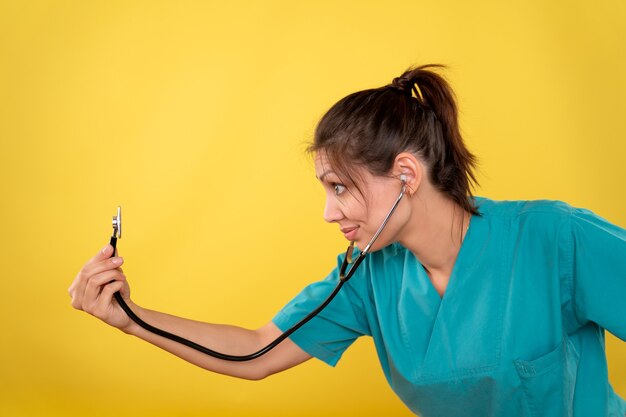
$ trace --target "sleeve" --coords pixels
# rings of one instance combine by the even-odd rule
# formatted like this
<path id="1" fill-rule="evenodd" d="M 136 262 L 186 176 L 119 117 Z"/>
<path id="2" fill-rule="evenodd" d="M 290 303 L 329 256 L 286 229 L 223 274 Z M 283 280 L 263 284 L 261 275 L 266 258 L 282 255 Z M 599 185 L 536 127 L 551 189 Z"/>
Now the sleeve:
<path id="1" fill-rule="evenodd" d="M 578 320 L 583 325 L 591 321 L 607 330 L 622 340 L 626 341 L 626 231 L 586 209 L 578 209 L 574 208 L 571 213 L 572 262 L 572 288 L 575 313 Z"/>
<path id="2" fill-rule="evenodd" d="M 345 350 L 359 337 L 370 333 L 363 307 L 362 299 L 350 280 L 344 285 L 333 300 L 316 316 L 290 336 L 290 339 L 306 352 L 332 366 L 336 365 Z M 339 267 L 338 265 L 324 280 L 310 284 L 306 287 L 293 299 L 286 306 L 282 308 L 272 320 L 284 332 L 320 305 L 335 288 L 339 281 Z M 339 265 L 343 259 L 343 254 L 339 259 Z M 359 268 L 366 268 L 365 264 Z"/>

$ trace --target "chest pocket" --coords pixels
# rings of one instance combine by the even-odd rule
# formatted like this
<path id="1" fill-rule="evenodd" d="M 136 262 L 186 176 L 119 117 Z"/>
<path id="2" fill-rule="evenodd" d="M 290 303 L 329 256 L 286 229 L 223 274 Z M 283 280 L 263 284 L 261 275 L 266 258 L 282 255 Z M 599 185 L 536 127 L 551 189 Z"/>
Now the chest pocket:
<path id="1" fill-rule="evenodd" d="M 573 416 L 573 411 L 572 407 L 576 381 L 577 369 L 579 361 L 579 355 L 570 339 L 566 335 L 560 344 L 554 349 L 544 355 L 530 361 L 518 359 L 513 362 L 518 375 L 531 416 L 535 417 L 564 416 Z"/>

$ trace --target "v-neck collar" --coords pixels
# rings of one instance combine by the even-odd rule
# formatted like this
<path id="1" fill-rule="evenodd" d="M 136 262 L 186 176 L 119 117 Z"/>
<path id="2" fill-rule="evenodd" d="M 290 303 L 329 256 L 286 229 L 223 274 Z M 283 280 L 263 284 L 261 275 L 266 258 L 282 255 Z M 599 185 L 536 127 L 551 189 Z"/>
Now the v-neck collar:
<path id="1" fill-rule="evenodd" d="M 408 361 L 395 363 L 396 369 L 393 378 L 405 378 L 413 384 L 424 383 L 470 374 L 478 369 L 484 370 L 496 366 L 499 362 L 502 315 L 502 303 L 505 292 L 500 277 L 504 276 L 504 265 L 495 258 L 507 245 L 507 227 L 493 215 L 491 206 L 487 200 L 485 207 L 478 207 L 479 215 L 473 215 L 470 219 L 470 226 L 457 255 L 445 294 L 440 297 L 422 266 L 412 252 L 396 242 L 389 257 L 383 258 L 380 267 L 395 273 L 386 279 L 373 281 L 375 297 L 378 293 L 377 308 L 385 310 L 378 315 L 394 319 L 381 325 L 381 337 L 394 342 L 384 343 L 384 357 L 410 357 Z M 476 350 L 476 339 L 481 341 L 480 350 Z"/>

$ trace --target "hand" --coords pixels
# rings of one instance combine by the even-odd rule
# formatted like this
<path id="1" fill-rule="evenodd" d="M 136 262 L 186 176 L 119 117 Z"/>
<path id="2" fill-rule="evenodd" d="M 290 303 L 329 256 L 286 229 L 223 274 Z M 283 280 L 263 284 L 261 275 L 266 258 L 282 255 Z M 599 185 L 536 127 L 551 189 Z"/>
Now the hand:
<path id="1" fill-rule="evenodd" d="M 68 290 L 72 300 L 72 306 L 78 310 L 82 310 L 123 331 L 127 332 L 130 326 L 134 324 L 113 298 L 113 294 L 119 290 L 124 300 L 132 307 L 133 304 L 130 300 L 130 289 L 122 270 L 123 258 L 119 257 L 110 257 L 113 252 L 113 247 L 108 245 L 86 263 L 77 275 Z"/>

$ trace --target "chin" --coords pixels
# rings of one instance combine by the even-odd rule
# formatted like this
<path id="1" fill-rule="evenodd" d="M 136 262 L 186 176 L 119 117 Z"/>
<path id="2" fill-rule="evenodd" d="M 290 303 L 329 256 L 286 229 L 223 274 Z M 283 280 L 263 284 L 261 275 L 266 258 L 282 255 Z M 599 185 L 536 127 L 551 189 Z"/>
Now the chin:
<path id="1" fill-rule="evenodd" d="M 356 240 L 352 242 L 356 248 L 360 251 L 362 251 L 365 247 L 367 244 L 367 242 L 358 240 Z"/>
<path id="2" fill-rule="evenodd" d="M 380 250 L 384 248 L 390 244 L 389 242 L 386 242 L 378 240 L 374 242 L 368 253 L 372 253 Z M 361 242 L 359 241 L 355 241 L 355 246 L 361 251 L 363 251 L 369 242 L 370 241 L 365 241 Z"/>

